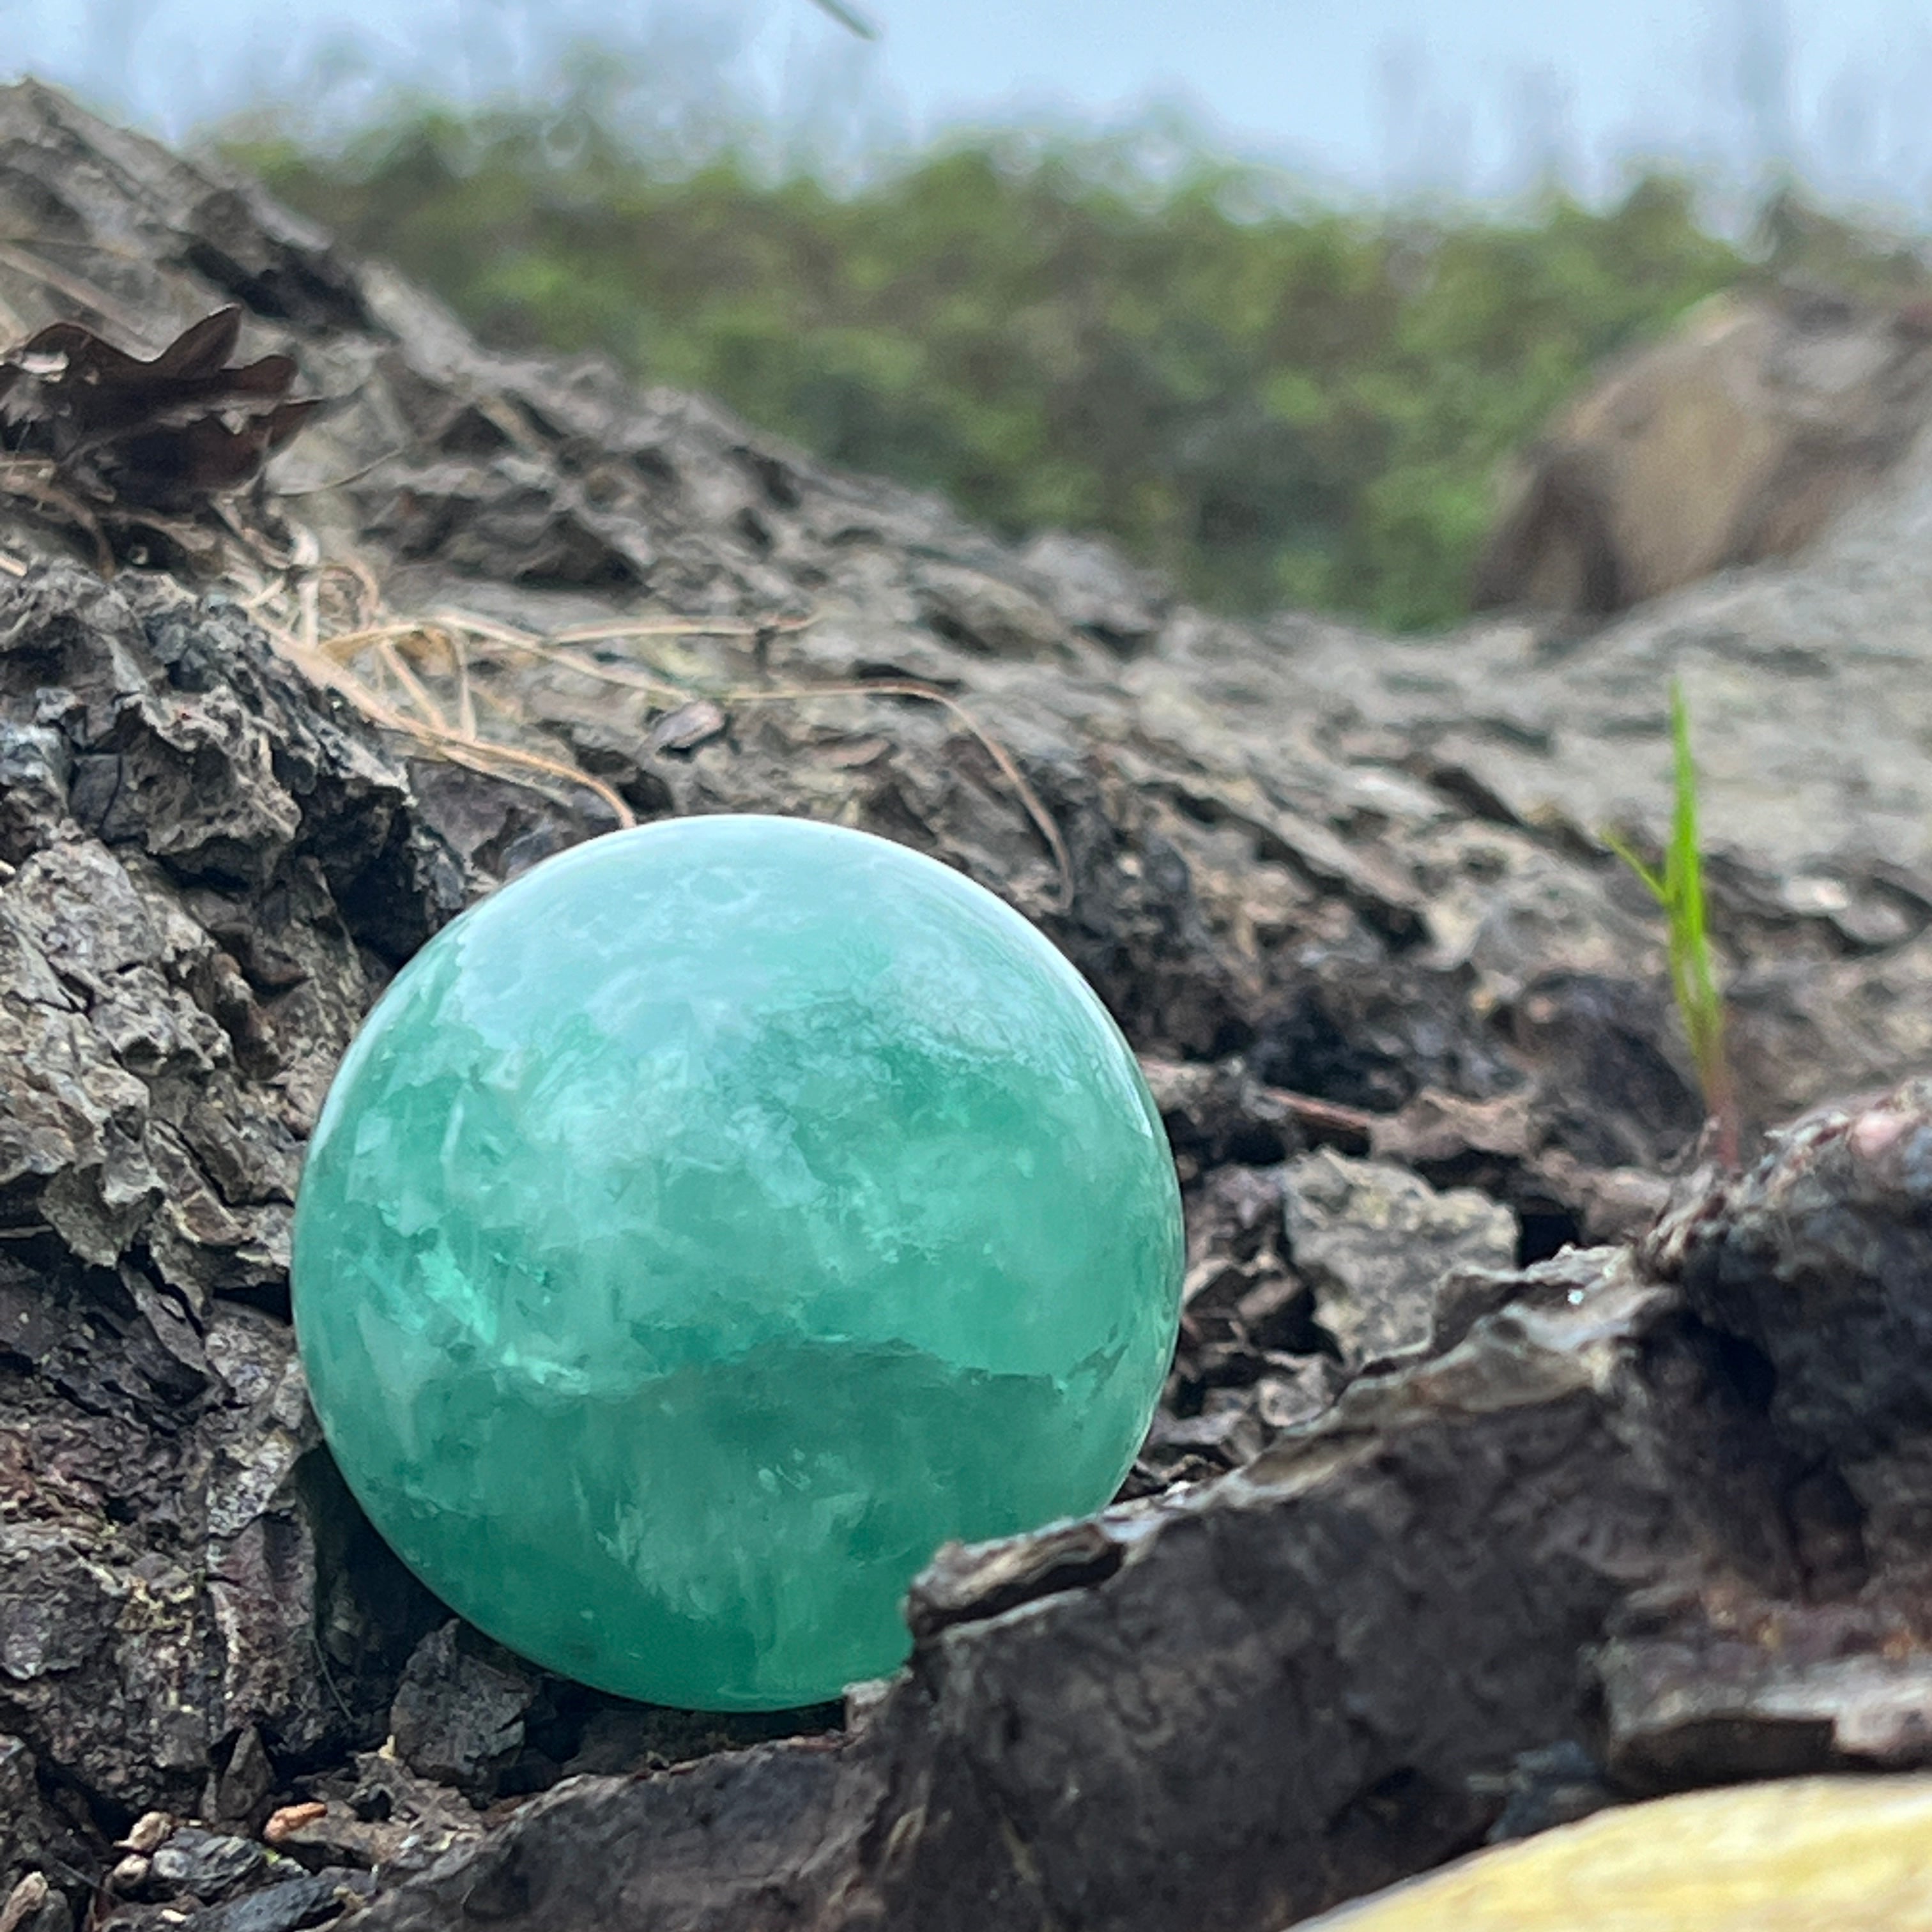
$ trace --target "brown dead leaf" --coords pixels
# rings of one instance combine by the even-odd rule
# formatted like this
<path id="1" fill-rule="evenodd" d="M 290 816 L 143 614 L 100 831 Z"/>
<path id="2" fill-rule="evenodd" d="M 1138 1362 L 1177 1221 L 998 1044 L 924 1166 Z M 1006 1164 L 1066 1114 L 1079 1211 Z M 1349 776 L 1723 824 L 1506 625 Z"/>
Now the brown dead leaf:
<path id="1" fill-rule="evenodd" d="M 132 356 L 77 322 L 51 323 L 0 358 L 0 455 L 52 465 L 51 483 L 111 516 L 116 509 L 185 512 L 250 482 L 268 455 L 288 442 L 319 406 L 319 400 L 288 398 L 298 371 L 292 358 L 275 354 L 231 367 L 229 359 L 238 340 L 242 310 L 230 304 L 194 322 L 152 359 Z"/>

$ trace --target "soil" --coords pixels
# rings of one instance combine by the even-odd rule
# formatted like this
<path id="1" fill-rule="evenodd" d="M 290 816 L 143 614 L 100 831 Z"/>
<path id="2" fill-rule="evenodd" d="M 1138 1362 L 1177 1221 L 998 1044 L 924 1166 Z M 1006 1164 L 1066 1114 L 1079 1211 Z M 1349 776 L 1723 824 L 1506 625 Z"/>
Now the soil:
<path id="1" fill-rule="evenodd" d="M 0 338 L 74 319 L 145 358 L 236 303 L 244 356 L 288 355 L 321 410 L 247 490 L 187 506 L 56 498 L 62 472 L 0 468 L 0 1929 L 434 1928 L 1173 1928 L 1267 1932 L 1476 1845 L 1647 1792 L 1793 1770 L 1918 1766 L 1932 1758 L 1932 1656 L 1922 1612 L 1932 1478 L 1922 1364 L 1932 1249 L 1932 1031 L 1930 443 L 1797 561 L 1706 582 L 1598 628 L 1505 619 L 1402 641 L 1295 614 L 1246 626 L 1192 610 L 1094 540 L 1051 534 L 1016 549 L 903 489 L 833 472 L 692 397 L 629 390 L 608 367 L 493 356 L 389 270 L 352 262 L 260 195 L 27 86 L 0 91 Z M 911 1593 L 912 1664 L 835 1707 L 746 1722 L 628 1705 L 545 1676 L 450 1619 L 373 1536 L 320 1444 L 287 1324 L 287 1228 L 304 1138 L 357 1020 L 400 963 L 463 906 L 554 851 L 631 818 L 742 808 L 836 818 L 958 866 L 1035 920 L 1096 986 L 1142 1056 L 1169 1128 L 1190 1214 L 1186 1318 L 1166 1399 L 1119 1505 L 1095 1520 L 938 1558 Z M 1696 724 L 1748 1168 L 1701 1165 L 1702 1110 L 1671 1004 L 1654 908 L 1599 836 L 1613 819 L 1652 845 L 1668 810 L 1667 680 L 1679 676 Z"/>

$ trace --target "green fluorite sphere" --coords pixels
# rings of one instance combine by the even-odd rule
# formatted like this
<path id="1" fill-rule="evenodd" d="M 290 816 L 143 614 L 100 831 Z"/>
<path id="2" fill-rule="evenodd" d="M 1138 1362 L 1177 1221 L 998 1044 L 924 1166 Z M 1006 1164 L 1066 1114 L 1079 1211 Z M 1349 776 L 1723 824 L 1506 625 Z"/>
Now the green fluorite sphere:
<path id="1" fill-rule="evenodd" d="M 602 838 L 543 863 L 452 923 L 397 977 L 350 1048 L 313 1136 L 296 1214 L 292 1292 L 300 1349 L 328 1442 L 373 1522 L 424 1582 L 480 1628 L 544 1666 L 604 1689 L 689 1708 L 770 1708 L 820 1700 L 904 1658 L 903 1589 L 943 1540 L 1009 1534 L 1102 1505 L 1120 1481 L 1150 1420 L 1174 1340 L 1183 1252 L 1178 1191 L 1160 1119 L 1126 1044 L 1089 988 L 1040 934 L 989 893 L 940 864 L 872 836 L 782 818 L 681 818 Z"/>

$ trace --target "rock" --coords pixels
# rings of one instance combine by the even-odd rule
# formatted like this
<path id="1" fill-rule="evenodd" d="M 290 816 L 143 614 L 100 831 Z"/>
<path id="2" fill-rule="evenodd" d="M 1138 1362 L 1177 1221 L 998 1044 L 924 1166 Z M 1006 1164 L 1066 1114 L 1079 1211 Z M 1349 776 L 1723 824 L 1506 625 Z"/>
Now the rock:
<path id="1" fill-rule="evenodd" d="M 122 1898 L 137 1897 L 146 1889 L 151 1874 L 152 1860 L 144 1854 L 130 1853 L 118 1861 L 106 1876 L 106 1889 Z"/>
<path id="2" fill-rule="evenodd" d="M 513 1761 L 525 1742 L 524 1718 L 538 1695 L 538 1672 L 508 1652 L 453 1618 L 423 1639 L 412 1655 L 399 1683 L 388 1721 L 396 1753 L 412 1772 L 481 1798 L 494 1796 L 497 1775 Z"/>
<path id="3" fill-rule="evenodd" d="M 1436 1297 L 1449 1275 L 1460 1268 L 1507 1268 L 1514 1260 L 1519 1234 L 1514 1216 L 1484 1195 L 1464 1188 L 1439 1193 L 1412 1174 L 1387 1163 L 1349 1160 L 1326 1150 L 1290 1162 L 1285 1176 L 1284 1204 L 1290 1258 L 1315 1291 L 1317 1319 L 1350 1365 L 1378 1360 L 1426 1343 L 1435 1324 Z"/>
<path id="4" fill-rule="evenodd" d="M 1307 1923 L 1305 1932 L 1424 1932 L 1450 1924 L 1478 1932 L 1754 1932 L 1774 1924 L 1783 1932 L 1897 1932 L 1931 1923 L 1923 1898 L 1924 1844 L 1932 1815 L 1932 1779 L 1807 1780 L 1697 1793 L 1612 1811 L 1521 1844 L 1484 1852 L 1442 1874 Z"/>
<path id="5" fill-rule="evenodd" d="M 244 1729 L 232 1748 L 217 1783 L 212 1813 L 216 1819 L 252 1829 L 260 1826 L 266 1820 L 276 1777 L 257 1729 L 251 1725 Z"/>
<path id="6" fill-rule="evenodd" d="M 1486 1834 L 1487 1843 L 1497 1844 L 1529 1837 L 1589 1815 L 1616 1802 L 1602 1766 L 1577 1742 L 1567 1738 L 1546 1748 L 1521 1753 L 1497 1785 L 1505 1800 L 1502 1811 Z"/>
<path id="7" fill-rule="evenodd" d="M 64 1895 L 52 1888 L 44 1874 L 36 1872 L 26 1875 L 14 1886 L 0 1906 L 0 1932 L 72 1932 L 72 1914 Z"/>
<path id="8" fill-rule="evenodd" d="M 1715 296 L 1690 313 L 1667 338 L 1620 357 L 1584 395 L 1568 404 L 1518 464 L 1504 508 L 1477 567 L 1478 607 L 1522 603 L 1579 614 L 1613 612 L 1720 570 L 1790 554 L 1871 490 L 1903 453 L 1932 405 L 1932 339 L 1918 311 L 1884 312 L 1816 295 L 1787 293 Z"/>
<path id="9" fill-rule="evenodd" d="M 202 1901 L 213 1901 L 246 1885 L 266 1865 L 269 1856 L 251 1839 L 237 1838 L 229 1832 L 199 1832 L 188 1828 L 172 1834 L 148 1861 L 146 1880 L 158 1892 L 190 1892 Z"/>
<path id="10" fill-rule="evenodd" d="M 84 1832 L 42 1786 L 34 1756 L 20 1738 L 0 1734 L 0 1891 L 10 1900 L 28 1881 L 50 1870 L 76 1868 L 90 1862 Z M 23 1925 L 41 1908 L 22 1906 Z"/>
<path id="11" fill-rule="evenodd" d="M 1344 1370 L 1328 1358 L 1317 1356 L 1284 1364 L 1271 1364 L 1271 1372 L 1262 1376 L 1255 1385 L 1256 1413 L 1268 1430 L 1285 1430 L 1311 1421 L 1331 1408 L 1346 1379 Z"/>
<path id="12" fill-rule="evenodd" d="M 204 1902 L 212 1902 L 246 1885 L 266 1867 L 268 1856 L 260 1845 L 248 1838 L 190 1828 L 175 1832 L 153 1853 L 148 1862 L 146 1882 L 152 1889 L 165 1894 L 188 1894 Z"/>
<path id="13" fill-rule="evenodd" d="M 1064 637 L 1063 628 L 1051 610 L 1014 585 L 987 574 L 952 565 L 934 562 L 922 565 L 914 574 L 914 593 L 922 620 L 943 638 L 974 654 L 998 657 L 1039 658 L 1053 653 Z"/>
<path id="14" fill-rule="evenodd" d="M 1624 1790 L 1653 1792 L 1742 1778 L 1845 1768 L 1889 1769 L 1924 1764 L 1932 1718 L 1932 1655 L 1906 1615 L 1835 1601 L 1808 1606 L 1745 1604 L 1675 1616 L 1663 1629 L 1636 1626 L 1612 1638 L 1597 1665 L 1604 1687 L 1609 1767 Z"/>
<path id="15" fill-rule="evenodd" d="M 1750 1172 L 1693 1186 L 1645 1244 L 1647 1257 L 1659 1275 L 1682 1281 L 1689 1304 L 1739 1352 L 1740 1372 L 1756 1378 L 1774 1426 L 1797 1461 L 1843 1489 L 1843 1513 L 1871 1559 L 1923 1565 L 1932 1555 L 1932 1434 L 1924 1399 L 1924 1366 L 1932 1343 L 1932 1244 L 1924 1233 L 1932 1202 L 1932 1079 L 1920 1078 L 1859 1100 L 1816 1108 L 1775 1137 L 1770 1153 Z"/>
<path id="16" fill-rule="evenodd" d="M 365 1874 L 344 1870 L 331 1870 L 287 1880 L 194 1916 L 190 1932 L 291 1932 L 332 1919 L 368 1895 L 374 1887 Z"/>
<path id="17" fill-rule="evenodd" d="M 1071 625 L 1125 656 L 1136 654 L 1151 644 L 1175 601 L 1156 578 L 1130 566 L 1116 549 L 1104 539 L 1049 530 L 1030 539 L 1021 553 L 1022 563 L 1041 586 L 1047 602 Z"/>
<path id="18" fill-rule="evenodd" d="M 854 1693 L 849 1687 L 844 1702 L 814 1707 L 807 1711 L 742 1714 L 676 1711 L 659 1706 L 613 1702 L 592 1710 L 577 1739 L 576 1749 L 561 1767 L 566 1778 L 590 1773 L 615 1774 L 662 1769 L 776 1738 L 803 1735 L 830 1736 L 849 1721 Z M 880 1686 L 890 1680 L 867 1680 Z"/>

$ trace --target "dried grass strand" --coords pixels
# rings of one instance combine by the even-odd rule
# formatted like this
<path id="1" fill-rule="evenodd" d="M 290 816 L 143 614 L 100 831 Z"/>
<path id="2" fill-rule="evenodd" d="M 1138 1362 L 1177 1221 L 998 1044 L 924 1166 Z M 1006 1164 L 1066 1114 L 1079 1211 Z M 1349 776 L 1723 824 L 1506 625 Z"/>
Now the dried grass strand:
<path id="1" fill-rule="evenodd" d="M 572 647 L 652 636 L 700 635 L 754 637 L 806 628 L 814 616 L 755 620 L 680 618 L 620 620 L 573 626 L 545 636 L 463 610 L 441 610 L 421 618 L 378 620 L 324 638 L 320 634 L 316 574 L 311 568 L 298 579 L 303 633 L 297 646 L 330 672 L 325 681 L 366 710 L 374 721 L 442 748 L 458 764 L 494 760 L 585 786 L 612 806 L 625 825 L 635 821 L 615 790 L 572 765 L 484 740 L 477 733 L 476 706 L 478 699 L 514 719 L 514 710 L 472 679 L 467 638 L 675 706 L 703 698 L 726 708 L 836 698 L 901 698 L 940 706 L 985 752 L 1044 844 L 1056 869 L 1058 886 L 1052 910 L 1069 910 L 1075 893 L 1072 856 L 1055 819 L 1006 746 L 955 696 L 923 680 L 887 678 L 818 684 L 706 689 L 624 665 L 603 664 Z M 408 664 L 400 646 L 412 638 L 432 641 L 447 653 L 457 686 L 458 723 L 452 728 L 431 692 Z M 388 703 L 347 668 L 358 655 L 371 650 L 421 716 Z M 374 578 L 364 577 L 368 593 L 362 612 L 380 607 Z"/>
<path id="2" fill-rule="evenodd" d="M 274 494 L 279 498 L 296 500 L 341 489 L 364 479 L 384 465 L 406 453 L 400 446 L 385 452 L 358 468 L 323 482 L 295 487 L 274 486 Z"/>
<path id="3" fill-rule="evenodd" d="M 614 620 L 569 627 L 550 635 L 548 640 L 562 645 L 621 640 L 628 638 L 690 636 L 749 637 L 795 632 L 811 627 L 817 620 L 816 613 L 799 616 L 756 619 L 674 617 L 660 620 Z"/>
<path id="4" fill-rule="evenodd" d="M 1070 910 L 1076 891 L 1070 853 L 1057 823 L 1004 746 L 956 698 L 936 687 L 911 680 L 879 680 L 835 685 L 794 687 L 710 694 L 720 705 L 753 704 L 832 696 L 898 696 L 937 704 L 968 731 L 992 759 L 1049 850 L 1058 872 L 1059 889 L 1052 910 Z"/>
<path id="5" fill-rule="evenodd" d="M 285 627 L 266 623 L 263 628 L 289 658 L 316 682 L 341 694 L 373 723 L 405 735 L 441 753 L 451 761 L 490 776 L 502 776 L 501 766 L 539 774 L 588 790 L 605 802 L 622 828 L 635 825 L 635 814 L 614 788 L 578 767 L 538 753 L 501 745 L 412 716 L 386 701 L 363 680 L 319 650 L 310 650 Z"/>
<path id="6" fill-rule="evenodd" d="M 440 728 L 448 729 L 447 721 L 435 698 L 405 661 L 394 640 L 386 640 L 376 647 L 378 658 L 390 672 L 426 720 Z"/>
<path id="7" fill-rule="evenodd" d="M 52 466 L 26 459 L 0 459 L 0 493 L 38 502 L 61 512 L 86 536 L 94 548 L 96 567 L 103 578 L 112 578 L 118 566 L 110 544 L 98 518 L 84 503 L 52 481 Z"/>
<path id="8" fill-rule="evenodd" d="M 50 264 L 36 254 L 10 241 L 0 239 L 0 263 L 38 281 L 44 286 L 82 305 L 112 323 L 132 340 L 146 345 L 150 342 L 149 324 L 97 286 Z"/>
<path id="9" fill-rule="evenodd" d="M 473 736 L 477 730 L 475 705 L 470 673 L 468 654 L 460 633 L 452 635 L 451 642 L 457 688 L 458 728 Z"/>
<path id="10" fill-rule="evenodd" d="M 704 697 L 724 707 L 839 696 L 898 696 L 939 704 L 986 751 L 1048 848 L 1059 875 L 1059 894 L 1054 910 L 1070 910 L 1075 892 L 1071 855 L 1056 821 L 1006 748 L 960 700 L 936 686 L 914 680 L 883 679 L 824 685 L 746 688 L 711 692 L 662 682 L 580 658 L 548 642 L 538 644 L 532 639 L 519 646 L 574 671 L 650 694 L 673 698 L 680 703 Z"/>

